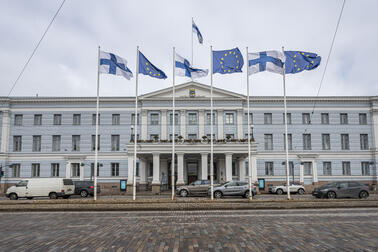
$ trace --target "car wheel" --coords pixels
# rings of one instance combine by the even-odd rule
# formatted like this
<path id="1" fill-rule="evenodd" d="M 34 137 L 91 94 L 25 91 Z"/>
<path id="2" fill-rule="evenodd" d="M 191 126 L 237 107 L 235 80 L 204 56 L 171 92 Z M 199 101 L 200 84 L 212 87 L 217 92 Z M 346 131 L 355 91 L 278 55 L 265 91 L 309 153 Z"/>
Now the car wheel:
<path id="1" fill-rule="evenodd" d="M 305 192 L 301 187 L 298 191 L 298 194 L 303 195 Z"/>
<path id="2" fill-rule="evenodd" d="M 281 189 L 279 189 L 275 192 L 279 195 L 282 195 L 283 194 L 283 190 Z"/>
<path id="3" fill-rule="evenodd" d="M 223 196 L 222 192 L 218 191 L 214 192 L 214 197 L 219 199 L 220 198 Z"/>
<path id="4" fill-rule="evenodd" d="M 359 194 L 359 198 L 366 199 L 369 195 L 370 194 L 366 191 L 361 191 Z"/>
<path id="5" fill-rule="evenodd" d="M 28 200 L 32 200 L 34 198 L 32 197 L 27 197 Z"/>
<path id="6" fill-rule="evenodd" d="M 54 192 L 53 192 L 49 194 L 50 199 L 57 199 L 58 197 L 58 195 Z"/>
<path id="7" fill-rule="evenodd" d="M 80 193 L 80 196 L 83 197 L 87 197 L 88 196 L 88 192 L 86 190 L 82 190 Z"/>
<path id="8" fill-rule="evenodd" d="M 186 190 L 181 190 L 180 192 L 180 196 L 183 197 L 187 197 L 188 195 L 188 191 Z"/>
<path id="9" fill-rule="evenodd" d="M 69 195 L 64 195 L 63 198 L 65 199 L 67 199 L 71 196 Z"/>
<path id="10" fill-rule="evenodd" d="M 18 198 L 17 194 L 13 193 L 9 195 L 10 200 L 17 200 Z"/>
<path id="11" fill-rule="evenodd" d="M 336 193 L 333 191 L 329 191 L 327 194 L 327 198 L 330 199 L 335 199 L 336 197 Z"/>

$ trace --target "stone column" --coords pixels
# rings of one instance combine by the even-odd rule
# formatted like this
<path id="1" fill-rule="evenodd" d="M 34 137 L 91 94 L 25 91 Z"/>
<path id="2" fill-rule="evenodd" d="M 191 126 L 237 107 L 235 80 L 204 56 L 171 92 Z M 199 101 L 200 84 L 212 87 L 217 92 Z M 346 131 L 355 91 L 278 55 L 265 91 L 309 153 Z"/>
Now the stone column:
<path id="1" fill-rule="evenodd" d="M 66 164 L 66 178 L 71 178 L 71 162 L 67 161 Z"/>
<path id="2" fill-rule="evenodd" d="M 257 174 L 257 160 L 256 156 L 252 156 L 251 158 L 252 162 L 252 173 L 251 175 L 252 179 L 252 183 L 256 183 L 258 181 Z"/>
<path id="3" fill-rule="evenodd" d="M 9 152 L 9 142 L 10 136 L 9 138 L 10 130 L 10 126 L 11 122 L 10 117 L 10 111 L 8 110 L 3 110 L 2 113 L 2 127 L 1 148 L 1 152 L 5 153 Z"/>
<path id="4" fill-rule="evenodd" d="M 184 139 L 188 138 L 186 136 L 186 110 L 181 110 L 180 113 L 180 134 Z"/>
<path id="5" fill-rule="evenodd" d="M 155 152 L 154 154 L 153 152 L 153 173 L 152 188 L 152 192 L 156 194 L 159 193 L 160 193 L 160 185 L 161 187 L 160 178 L 160 154 Z"/>
<path id="6" fill-rule="evenodd" d="M 223 132 L 223 110 L 217 110 L 218 118 L 217 122 L 218 124 L 218 139 L 224 139 Z"/>
<path id="7" fill-rule="evenodd" d="M 133 172 L 134 158 L 133 154 L 128 154 L 128 174 L 127 185 L 133 185 Z M 132 191 L 132 187 L 129 187 L 128 188 Z"/>
<path id="8" fill-rule="evenodd" d="M 208 153 L 201 153 L 201 179 L 203 180 L 207 180 L 208 178 Z"/>
<path id="9" fill-rule="evenodd" d="M 240 181 L 244 181 L 245 179 L 245 158 L 239 158 L 239 179 Z"/>
<path id="10" fill-rule="evenodd" d="M 316 160 L 314 160 L 312 161 L 313 177 L 313 183 L 315 186 L 317 182 L 318 184 L 318 180 L 317 165 Z"/>
<path id="11" fill-rule="evenodd" d="M 84 166 L 79 165 L 80 173 L 80 179 L 79 177 L 80 181 L 84 181 Z M 98 177 L 98 174 L 97 175 Z"/>
<path id="12" fill-rule="evenodd" d="M 243 133 L 243 111 L 244 110 L 240 109 L 238 110 L 237 111 L 237 135 L 238 139 L 242 139 L 244 138 Z"/>
<path id="13" fill-rule="evenodd" d="M 299 181 L 303 186 L 304 182 L 304 169 L 303 164 L 300 164 L 299 169 Z"/>
<path id="14" fill-rule="evenodd" d="M 204 110 L 199 110 L 199 134 L 198 139 L 202 139 L 202 135 L 203 136 L 205 135 L 204 130 L 205 119 L 205 115 Z"/>
<path id="15" fill-rule="evenodd" d="M 141 118 L 141 138 L 139 139 L 143 140 L 147 140 L 147 110 L 143 109 L 142 109 Z"/>
<path id="16" fill-rule="evenodd" d="M 226 167 L 225 174 L 225 180 L 228 181 L 232 181 L 232 153 L 226 153 L 225 156 L 225 161 L 226 159 L 225 163 Z"/>
<path id="17" fill-rule="evenodd" d="M 139 189 L 145 191 L 147 188 L 147 172 L 146 167 L 147 169 L 146 160 L 144 159 L 139 159 L 140 180 L 139 185 Z"/>
<path id="18" fill-rule="evenodd" d="M 162 140 L 166 140 L 167 138 L 167 110 L 161 110 L 161 134 L 160 139 Z"/>
<path id="19" fill-rule="evenodd" d="M 177 160 L 178 174 L 177 183 L 176 181 L 177 186 L 183 185 L 185 184 L 184 177 L 184 153 L 176 153 L 177 155 Z"/>

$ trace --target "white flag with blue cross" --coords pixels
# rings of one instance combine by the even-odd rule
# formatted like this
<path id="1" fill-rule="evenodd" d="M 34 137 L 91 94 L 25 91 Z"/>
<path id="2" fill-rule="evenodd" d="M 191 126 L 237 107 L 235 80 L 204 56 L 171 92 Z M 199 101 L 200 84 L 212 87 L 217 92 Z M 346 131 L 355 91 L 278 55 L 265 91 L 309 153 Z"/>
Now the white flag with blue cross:
<path id="1" fill-rule="evenodd" d="M 188 60 L 176 53 L 175 58 L 175 74 L 178 76 L 184 76 L 195 79 L 195 78 L 199 78 L 204 77 L 208 75 L 208 71 L 207 69 L 203 69 L 193 68 L 189 62 Z"/>
<path id="2" fill-rule="evenodd" d="M 112 53 L 104 52 L 105 51 L 100 51 L 100 64 L 99 69 L 100 73 L 104 73 L 108 74 L 119 75 L 123 76 L 127 79 L 130 80 L 133 76 L 132 72 L 130 70 L 127 66 L 127 61 L 124 59 Z"/>
<path id="3" fill-rule="evenodd" d="M 285 56 L 282 52 L 278 51 L 263 51 L 265 52 L 252 53 L 248 53 L 248 66 L 249 70 L 248 74 L 251 75 L 259 72 L 266 71 L 282 74 L 283 74 L 283 68 L 285 60 Z"/>

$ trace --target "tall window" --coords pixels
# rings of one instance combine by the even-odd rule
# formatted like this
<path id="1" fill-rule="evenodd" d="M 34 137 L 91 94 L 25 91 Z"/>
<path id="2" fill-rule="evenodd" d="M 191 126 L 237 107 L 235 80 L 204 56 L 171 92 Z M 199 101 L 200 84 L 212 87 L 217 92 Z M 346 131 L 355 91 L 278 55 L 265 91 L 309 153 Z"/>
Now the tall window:
<path id="1" fill-rule="evenodd" d="M 175 119 L 174 124 L 177 125 L 179 124 L 179 117 L 177 113 L 175 113 Z M 173 117 L 173 115 L 171 112 L 169 115 L 169 124 L 172 125 L 173 125 L 173 119 L 172 121 Z"/>
<path id="2" fill-rule="evenodd" d="M 151 124 L 153 124 L 152 121 L 152 117 L 154 117 L 154 120 L 157 122 L 153 125 L 158 125 L 159 123 L 159 115 L 157 114 L 151 114 Z M 131 125 L 135 125 L 135 113 L 134 113 L 132 114 L 131 115 Z M 140 123 L 140 116 L 141 115 L 137 114 L 137 125 L 141 124 Z"/>
<path id="3" fill-rule="evenodd" d="M 206 115 L 207 119 L 206 117 L 206 123 L 207 125 L 211 125 L 211 113 L 207 113 Z M 215 125 L 216 120 L 215 115 L 215 113 L 213 113 L 213 119 L 212 117 L 213 121 L 213 125 Z"/>
<path id="4" fill-rule="evenodd" d="M 22 136 L 13 136 L 13 151 L 16 152 L 20 152 L 22 149 Z"/>
<path id="5" fill-rule="evenodd" d="M 62 115 L 60 114 L 54 114 L 53 117 L 53 124 L 56 125 L 61 125 L 62 119 Z"/>
<path id="6" fill-rule="evenodd" d="M 311 175 L 312 173 L 312 162 L 303 162 L 304 174 L 305 175 Z"/>
<path id="7" fill-rule="evenodd" d="M 32 167 L 31 176 L 34 177 L 40 177 L 40 164 L 38 163 L 34 163 L 33 165 L 32 163 Z"/>
<path id="8" fill-rule="evenodd" d="M 361 162 L 362 175 L 368 176 L 369 174 L 370 176 L 370 166 L 369 162 Z"/>
<path id="9" fill-rule="evenodd" d="M 329 176 L 333 175 L 332 174 L 331 162 L 323 162 L 323 175 Z"/>
<path id="10" fill-rule="evenodd" d="M 114 151 L 119 151 L 120 149 L 120 135 L 111 135 L 111 150 Z"/>
<path id="11" fill-rule="evenodd" d="M 321 124 L 329 124 L 329 114 L 327 113 L 321 113 Z"/>
<path id="12" fill-rule="evenodd" d="M 341 134 L 341 149 L 344 150 L 349 150 L 349 134 Z"/>
<path id="13" fill-rule="evenodd" d="M 23 115 L 21 114 L 16 114 L 15 116 L 14 125 L 17 126 L 22 126 L 23 119 Z"/>
<path id="14" fill-rule="evenodd" d="M 330 148 L 330 134 L 322 134 L 322 149 L 325 150 L 330 150 L 331 146 Z"/>
<path id="15" fill-rule="evenodd" d="M 305 124 L 310 124 L 311 122 L 310 117 L 310 113 L 302 113 L 302 123 Z"/>
<path id="16" fill-rule="evenodd" d="M 343 161 L 342 164 L 342 174 L 345 175 L 351 175 L 350 162 L 348 161 Z"/>
<path id="17" fill-rule="evenodd" d="M 348 114 L 346 113 L 340 113 L 340 124 L 348 124 Z"/>
<path id="18" fill-rule="evenodd" d="M 273 135 L 271 134 L 264 134 L 264 149 L 267 150 L 273 150 Z"/>
<path id="19" fill-rule="evenodd" d="M 369 149 L 368 140 L 368 134 L 360 134 L 360 149 L 363 150 L 367 150 Z"/>
<path id="20" fill-rule="evenodd" d="M 80 177 L 80 164 L 78 163 L 71 163 L 71 177 Z"/>
<path id="21" fill-rule="evenodd" d="M 94 163 L 91 163 L 91 176 L 92 176 L 96 175 L 94 173 Z M 98 163 L 97 168 L 97 176 L 100 176 L 100 163 Z"/>
<path id="22" fill-rule="evenodd" d="M 239 176 L 239 170 L 236 164 L 236 161 L 232 161 L 232 176 Z"/>
<path id="23" fill-rule="evenodd" d="M 359 113 L 359 124 L 362 125 L 366 125 L 367 123 L 367 114 L 365 113 Z"/>
<path id="24" fill-rule="evenodd" d="M 274 176 L 274 171 L 273 162 L 265 162 L 265 175 L 268 176 Z"/>
<path id="25" fill-rule="evenodd" d="M 32 151 L 35 152 L 40 152 L 41 150 L 41 137 L 40 135 L 36 135 L 34 136 L 33 137 L 33 142 Z"/>
<path id="26" fill-rule="evenodd" d="M 51 163 L 51 177 L 59 177 L 59 163 Z"/>
<path id="27" fill-rule="evenodd" d="M 150 115 L 151 121 L 151 125 L 158 125 L 159 123 L 159 114 L 155 113 L 154 113 Z"/>
<path id="28" fill-rule="evenodd" d="M 34 125 L 42 125 L 42 115 L 41 114 L 38 114 L 34 115 Z"/>
<path id="29" fill-rule="evenodd" d="M 96 138 L 95 136 L 97 135 L 92 135 L 91 138 L 91 147 L 92 151 L 95 151 Z M 100 135 L 98 135 L 98 148 L 96 149 L 100 150 Z"/>
<path id="30" fill-rule="evenodd" d="M 272 124 L 272 113 L 264 113 L 264 124 Z"/>
<path id="31" fill-rule="evenodd" d="M 111 176 L 119 176 L 119 163 L 111 163 Z"/>
<path id="32" fill-rule="evenodd" d="M 234 123 L 234 114 L 232 113 L 226 113 L 225 116 L 225 124 L 228 125 L 233 125 Z"/>
<path id="33" fill-rule="evenodd" d="M 81 115 L 79 114 L 73 114 L 73 125 L 80 125 L 81 123 Z"/>
<path id="34" fill-rule="evenodd" d="M 120 125 L 120 114 L 112 114 L 112 125 Z"/>
<path id="35" fill-rule="evenodd" d="M 291 115 L 291 113 L 287 113 L 287 124 L 292 124 Z M 283 125 L 285 122 L 285 115 L 283 112 Z"/>
<path id="36" fill-rule="evenodd" d="M 294 163 L 291 161 L 289 161 L 289 176 L 293 176 L 294 172 Z"/>
<path id="37" fill-rule="evenodd" d="M 288 136 L 288 149 L 291 150 L 292 150 L 292 134 L 289 133 Z M 284 150 L 286 150 L 286 143 L 285 134 L 283 134 Z"/>
<path id="38" fill-rule="evenodd" d="M 96 114 L 92 114 L 92 125 L 96 125 Z M 98 123 L 100 126 L 100 118 L 101 118 L 100 114 L 98 114 Z"/>
<path id="39" fill-rule="evenodd" d="M 20 177 L 20 164 L 13 164 L 12 167 L 12 177 Z"/>
<path id="40" fill-rule="evenodd" d="M 303 149 L 306 150 L 311 150 L 311 134 L 303 134 Z"/>
<path id="41" fill-rule="evenodd" d="M 197 125 L 197 114 L 195 113 L 189 113 L 188 115 L 188 119 L 189 125 Z"/>
<path id="42" fill-rule="evenodd" d="M 72 151 L 80 151 L 80 135 L 72 135 Z"/>
<path id="43" fill-rule="evenodd" d="M 61 141 L 61 136 L 59 135 L 53 135 L 52 138 L 52 151 L 55 152 L 60 151 Z"/>

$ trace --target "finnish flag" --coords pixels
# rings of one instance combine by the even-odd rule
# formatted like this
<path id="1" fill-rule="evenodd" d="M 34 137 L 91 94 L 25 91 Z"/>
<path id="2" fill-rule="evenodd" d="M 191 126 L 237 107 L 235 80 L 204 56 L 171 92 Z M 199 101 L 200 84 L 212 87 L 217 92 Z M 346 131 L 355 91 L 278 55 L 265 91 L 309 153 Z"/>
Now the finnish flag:
<path id="1" fill-rule="evenodd" d="M 127 79 L 130 80 L 130 78 L 134 76 L 133 75 L 129 68 L 127 66 L 127 61 L 124 59 L 118 56 L 108 52 L 100 51 L 100 65 L 99 69 L 100 73 L 104 73 L 108 74 L 119 75 L 123 76 Z"/>
<path id="2" fill-rule="evenodd" d="M 203 44 L 203 38 L 201 33 L 198 27 L 194 22 L 192 19 L 192 32 L 196 33 L 198 38 L 199 43 L 202 44 Z"/>
<path id="3" fill-rule="evenodd" d="M 283 74 L 283 68 L 285 60 L 285 56 L 283 52 L 277 51 L 263 51 L 265 52 L 252 53 L 248 53 L 248 61 L 249 75 L 251 75 L 259 72 L 266 71 L 282 74 Z"/>
<path id="4" fill-rule="evenodd" d="M 176 52 L 175 59 L 175 74 L 178 76 L 184 76 L 189 77 L 194 79 L 204 77 L 208 75 L 208 70 L 206 69 L 200 69 L 194 68 L 190 65 L 189 61 L 178 54 Z"/>

